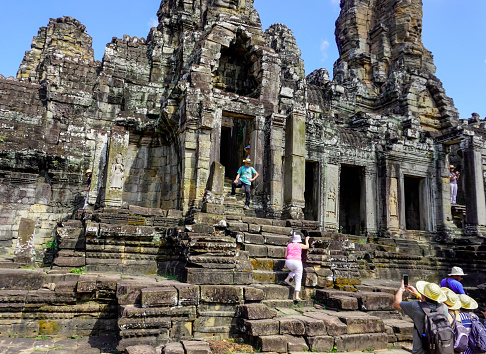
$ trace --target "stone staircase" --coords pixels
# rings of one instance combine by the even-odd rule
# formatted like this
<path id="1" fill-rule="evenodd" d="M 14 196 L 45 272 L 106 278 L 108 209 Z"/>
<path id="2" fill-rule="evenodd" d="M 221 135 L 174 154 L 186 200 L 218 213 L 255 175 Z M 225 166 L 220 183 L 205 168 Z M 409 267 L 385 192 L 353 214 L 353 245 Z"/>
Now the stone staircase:
<path id="1" fill-rule="evenodd" d="M 228 217 L 242 215 L 250 217 L 256 217 L 256 212 L 251 202 L 250 207 L 248 210 L 243 209 L 245 203 L 246 198 L 243 188 L 237 188 L 235 192 L 235 196 L 231 196 L 232 186 L 233 180 L 225 179 L 224 182 L 224 202 L 223 202 L 225 214 Z"/>

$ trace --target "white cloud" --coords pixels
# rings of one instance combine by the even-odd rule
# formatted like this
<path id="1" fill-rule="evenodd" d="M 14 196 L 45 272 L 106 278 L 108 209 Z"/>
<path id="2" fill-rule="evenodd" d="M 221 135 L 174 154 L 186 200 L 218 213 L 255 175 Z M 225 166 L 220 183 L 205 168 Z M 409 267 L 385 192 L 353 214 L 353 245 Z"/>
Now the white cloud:
<path id="1" fill-rule="evenodd" d="M 340 0 L 330 0 L 330 3 L 334 6 L 338 6 L 338 8 L 340 4 Z"/>
<path id="2" fill-rule="evenodd" d="M 148 23 L 148 25 L 151 29 L 153 27 L 157 27 L 158 25 L 158 19 L 153 18 L 152 17 Z"/>
<path id="3" fill-rule="evenodd" d="M 330 44 L 327 40 L 322 40 L 320 46 L 321 57 L 321 61 L 324 62 L 327 58 L 328 57 L 327 50 L 329 48 Z"/>

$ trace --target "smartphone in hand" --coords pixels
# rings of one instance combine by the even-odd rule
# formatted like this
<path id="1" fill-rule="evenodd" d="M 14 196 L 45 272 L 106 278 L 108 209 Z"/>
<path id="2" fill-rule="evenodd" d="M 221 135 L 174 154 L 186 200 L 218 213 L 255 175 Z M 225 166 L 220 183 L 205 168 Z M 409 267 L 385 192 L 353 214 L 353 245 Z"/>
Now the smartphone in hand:
<path id="1" fill-rule="evenodd" d="M 406 288 L 408 287 L 409 283 L 409 278 L 408 274 L 404 274 L 403 276 L 404 286 Z"/>

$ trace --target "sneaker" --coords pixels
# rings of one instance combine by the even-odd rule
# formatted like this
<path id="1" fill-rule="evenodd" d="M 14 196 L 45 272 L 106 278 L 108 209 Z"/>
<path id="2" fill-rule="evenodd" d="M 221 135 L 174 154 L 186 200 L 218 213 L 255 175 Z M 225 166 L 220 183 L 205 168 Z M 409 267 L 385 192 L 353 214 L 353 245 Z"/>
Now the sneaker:
<path id="1" fill-rule="evenodd" d="M 250 206 L 246 205 L 242 208 L 245 210 L 249 209 L 249 207 Z"/>

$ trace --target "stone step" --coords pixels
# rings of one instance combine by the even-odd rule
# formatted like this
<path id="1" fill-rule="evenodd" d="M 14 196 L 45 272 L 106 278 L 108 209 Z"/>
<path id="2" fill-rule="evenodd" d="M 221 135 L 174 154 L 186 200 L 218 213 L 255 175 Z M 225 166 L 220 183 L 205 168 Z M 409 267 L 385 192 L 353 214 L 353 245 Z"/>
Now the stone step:
<path id="1" fill-rule="evenodd" d="M 288 273 L 289 272 L 281 271 L 272 271 L 254 270 L 252 273 L 254 283 L 259 284 L 277 284 L 282 281 L 287 277 Z"/>
<path id="2" fill-rule="evenodd" d="M 293 291 L 293 287 L 274 284 L 255 284 L 254 287 L 260 289 L 262 289 L 264 293 L 264 299 L 268 300 L 279 299 L 292 299 Z"/>
<path id="3" fill-rule="evenodd" d="M 276 271 L 280 271 L 284 270 L 285 263 L 284 259 L 262 258 L 252 258 L 251 257 L 250 262 L 253 268 L 253 270 Z"/>
<path id="4" fill-rule="evenodd" d="M 301 307 L 312 306 L 314 302 L 313 300 L 309 300 L 295 301 L 292 299 L 271 299 L 267 300 L 264 300 L 261 302 L 270 308 L 297 308 L 297 309 Z"/>

